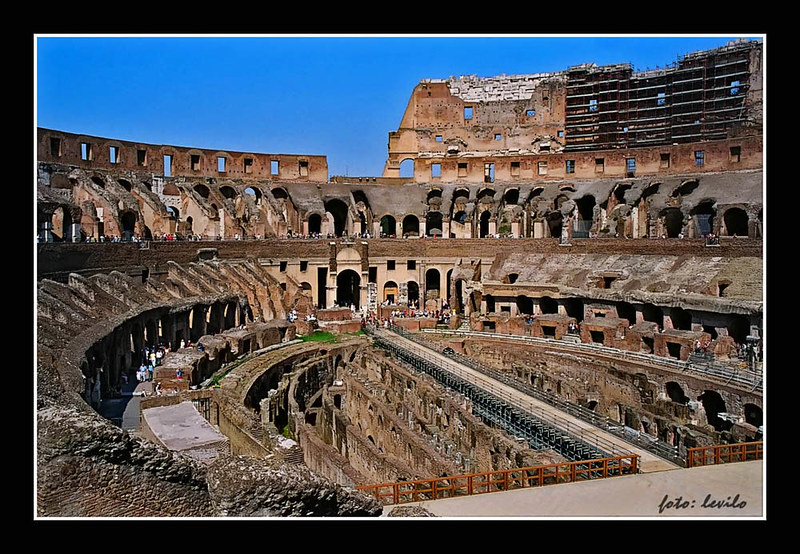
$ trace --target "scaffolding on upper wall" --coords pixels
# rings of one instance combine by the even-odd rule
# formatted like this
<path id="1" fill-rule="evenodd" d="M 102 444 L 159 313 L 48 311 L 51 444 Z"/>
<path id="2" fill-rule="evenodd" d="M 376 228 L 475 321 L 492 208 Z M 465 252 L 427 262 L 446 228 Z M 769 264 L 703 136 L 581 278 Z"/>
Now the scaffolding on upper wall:
<path id="1" fill-rule="evenodd" d="M 761 41 L 736 41 L 720 48 L 686 55 L 670 68 L 634 73 L 631 64 L 619 64 L 599 67 L 585 64 L 568 69 L 566 105 L 566 151 L 630 147 L 724 139 L 730 130 L 741 126 L 751 119 L 760 123 L 757 116 L 749 116 L 747 99 L 750 89 L 752 49 L 761 47 Z"/>

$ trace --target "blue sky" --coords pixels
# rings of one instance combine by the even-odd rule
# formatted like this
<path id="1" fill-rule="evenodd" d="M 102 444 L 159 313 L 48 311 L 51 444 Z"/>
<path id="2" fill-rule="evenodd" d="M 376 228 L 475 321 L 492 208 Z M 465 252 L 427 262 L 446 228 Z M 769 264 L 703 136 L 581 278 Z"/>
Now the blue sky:
<path id="1" fill-rule="evenodd" d="M 138 142 L 260 153 L 327 155 L 329 175 L 380 176 L 387 156 L 388 133 L 397 129 L 414 86 L 422 79 L 474 74 L 481 76 L 559 71 L 580 63 L 632 63 L 635 70 L 669 66 L 685 53 L 720 46 L 742 35 L 672 36 L 586 36 L 578 37 L 496 36 L 435 37 L 429 36 L 197 36 L 36 36 L 36 126 Z"/>

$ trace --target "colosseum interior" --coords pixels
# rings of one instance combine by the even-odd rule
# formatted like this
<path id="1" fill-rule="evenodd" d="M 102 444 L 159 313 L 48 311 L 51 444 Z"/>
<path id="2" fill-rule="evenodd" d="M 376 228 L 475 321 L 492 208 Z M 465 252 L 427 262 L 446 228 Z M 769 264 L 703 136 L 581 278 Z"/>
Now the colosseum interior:
<path id="1" fill-rule="evenodd" d="M 505 427 L 476 396 L 454 388 L 386 345 L 402 338 L 490 372 L 515 386 L 608 422 L 680 465 L 692 447 L 763 441 L 764 374 L 762 41 L 739 40 L 717 49 L 686 54 L 667 69 L 635 73 L 629 64 L 604 66 L 588 63 L 549 74 L 425 79 L 414 88 L 398 129 L 389 133 L 384 173 L 375 177 L 329 177 L 326 156 L 270 154 L 140 143 L 37 128 L 36 385 L 36 511 L 39 517 L 383 516 L 384 504 L 357 487 L 551 464 L 576 459 L 574 453 Z M 159 354 L 148 381 L 137 373 L 156 349 Z M 405 163 L 413 164 L 413 177 L 399 177 Z"/>

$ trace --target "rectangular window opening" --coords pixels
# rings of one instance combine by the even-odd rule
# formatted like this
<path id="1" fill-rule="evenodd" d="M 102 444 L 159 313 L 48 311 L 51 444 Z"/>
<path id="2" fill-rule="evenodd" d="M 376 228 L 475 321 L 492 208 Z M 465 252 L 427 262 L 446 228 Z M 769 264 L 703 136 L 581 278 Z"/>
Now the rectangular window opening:
<path id="1" fill-rule="evenodd" d="M 171 176 L 171 164 L 172 156 L 170 155 L 166 155 L 165 153 L 164 158 L 164 176 L 169 177 Z"/>
<path id="2" fill-rule="evenodd" d="M 660 167 L 663 168 L 669 168 L 670 166 L 670 154 L 668 153 L 661 153 L 660 156 Z"/>
<path id="3" fill-rule="evenodd" d="M 545 161 L 541 161 L 537 163 L 538 167 L 538 171 L 537 169 L 539 175 L 546 175 L 547 173 L 547 162 Z"/>
<path id="4" fill-rule="evenodd" d="M 392 271 L 390 270 L 395 270 L 395 260 L 387 260 L 387 270 Z"/>
<path id="5" fill-rule="evenodd" d="M 494 140 L 497 141 L 503 140 L 502 139 L 502 135 L 500 133 L 496 133 L 494 136 Z"/>
<path id="6" fill-rule="evenodd" d="M 695 156 L 695 162 L 696 166 L 703 166 L 704 164 L 704 151 L 696 151 L 694 152 Z"/>
<path id="7" fill-rule="evenodd" d="M 217 160 L 218 168 L 218 172 L 222 173 L 226 172 L 226 158 L 224 157 L 218 157 Z"/>
<path id="8" fill-rule="evenodd" d="M 660 106 L 664 106 L 666 103 L 666 96 L 664 92 L 660 92 L 657 96 L 657 105 Z"/>
<path id="9" fill-rule="evenodd" d="M 57 157 L 61 157 L 61 138 L 50 138 L 50 152 L 51 156 Z"/>
<path id="10" fill-rule="evenodd" d="M 569 174 L 574 174 L 575 172 L 575 160 L 566 160 L 565 163 L 566 169 L 566 173 Z"/>
<path id="11" fill-rule="evenodd" d="M 598 110 L 598 103 L 597 99 L 590 99 L 589 102 L 589 112 L 597 112 Z"/>
<path id="12" fill-rule="evenodd" d="M 368 278 L 368 282 L 371 283 L 377 283 L 377 266 L 371 266 L 370 268 L 369 266 Z"/>
<path id="13" fill-rule="evenodd" d="M 308 267 L 308 261 L 302 260 L 300 262 L 300 271 L 302 272 L 306 272 Z"/>
<path id="14" fill-rule="evenodd" d="M 458 177 L 466 177 L 467 175 L 467 163 L 465 162 L 459 162 L 458 165 Z"/>
<path id="15" fill-rule="evenodd" d="M 541 327 L 543 335 L 546 338 L 556 338 L 556 327 L 554 326 L 546 325 L 542 325 Z"/>
<path id="16" fill-rule="evenodd" d="M 535 116 L 536 112 L 535 109 L 528 109 L 526 112 L 526 116 L 528 117 L 532 117 Z"/>
<path id="17" fill-rule="evenodd" d="M 147 162 L 146 150 L 137 150 L 137 165 L 141 166 L 145 166 Z"/>
<path id="18" fill-rule="evenodd" d="M 280 261 L 279 268 L 280 266 L 280 272 L 286 272 L 287 268 L 287 262 L 285 261 Z"/>
<path id="19" fill-rule="evenodd" d="M 308 177 L 309 173 L 309 170 L 308 161 L 299 161 L 299 173 L 301 177 Z"/>
<path id="20" fill-rule="evenodd" d="M 740 85 L 740 81 L 736 80 L 731 82 L 730 95 L 733 96 L 738 94 L 740 90 L 739 85 Z"/>
<path id="21" fill-rule="evenodd" d="M 90 143 L 81 143 L 80 148 L 81 146 L 81 160 L 88 161 L 92 160 L 92 149 Z"/>
<path id="22" fill-rule="evenodd" d="M 435 135 L 435 141 L 438 142 L 443 142 L 443 138 L 442 135 Z"/>
<path id="23" fill-rule="evenodd" d="M 733 163 L 737 163 L 741 161 L 741 147 L 739 146 L 734 146 L 730 147 L 730 161 Z"/>
<path id="24" fill-rule="evenodd" d="M 604 334 L 602 331 L 598 331 L 590 330 L 590 334 L 591 340 L 593 343 L 600 344 L 604 344 Z"/>
<path id="25" fill-rule="evenodd" d="M 564 136 L 564 132 L 563 130 L 559 130 L 557 133 L 557 135 L 559 138 L 563 138 Z"/>
<path id="26" fill-rule="evenodd" d="M 244 158 L 244 170 L 245 174 L 252 174 L 253 170 L 253 159 L 251 158 Z"/>
<path id="27" fill-rule="evenodd" d="M 626 177 L 635 177 L 636 165 L 635 158 L 626 158 Z"/>
<path id="28" fill-rule="evenodd" d="M 191 165 L 191 169 L 192 171 L 196 171 L 200 169 L 199 165 L 200 163 L 200 156 L 198 155 L 191 155 L 190 163 Z"/>
<path id="29" fill-rule="evenodd" d="M 416 268 L 416 260 L 408 260 L 407 263 L 407 269 L 410 270 L 415 270 Z"/>
<path id="30" fill-rule="evenodd" d="M 604 158 L 596 158 L 595 161 L 595 172 L 598 173 L 603 173 L 604 171 Z"/>
<path id="31" fill-rule="evenodd" d="M 431 166 L 431 177 L 433 178 L 437 178 L 441 177 L 441 164 L 439 163 L 432 163 Z"/>
<path id="32" fill-rule="evenodd" d="M 274 160 L 270 162 L 271 175 L 275 176 L 279 174 L 279 161 Z"/>
<path id="33" fill-rule="evenodd" d="M 109 149 L 109 160 L 111 164 L 115 164 L 119 163 L 119 151 L 118 147 L 114 146 L 110 146 Z"/>
<path id="34" fill-rule="evenodd" d="M 494 169 L 494 163 L 486 163 L 484 166 L 484 182 L 489 183 L 493 183 L 495 178 Z"/>
<path id="35" fill-rule="evenodd" d="M 510 163 L 510 171 L 512 176 L 515 177 L 519 177 L 520 175 L 520 162 L 518 161 L 514 161 Z"/>
<path id="36" fill-rule="evenodd" d="M 465 107 L 464 110 L 464 119 L 467 120 L 471 120 L 473 117 L 473 107 Z"/>

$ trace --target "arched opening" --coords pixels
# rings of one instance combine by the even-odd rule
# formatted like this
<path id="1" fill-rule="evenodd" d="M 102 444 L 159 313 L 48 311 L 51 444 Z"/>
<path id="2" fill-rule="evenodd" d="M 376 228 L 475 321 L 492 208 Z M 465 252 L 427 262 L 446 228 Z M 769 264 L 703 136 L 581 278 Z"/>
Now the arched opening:
<path id="1" fill-rule="evenodd" d="M 584 305 L 583 300 L 576 298 L 566 298 L 562 300 L 566 312 L 568 316 L 575 319 L 579 323 L 583 321 L 584 317 Z"/>
<path id="2" fill-rule="evenodd" d="M 434 188 L 429 190 L 427 194 L 426 201 L 429 204 L 441 205 L 442 193 L 441 189 Z"/>
<path id="3" fill-rule="evenodd" d="M 690 313 L 686 310 L 679 307 L 675 307 L 670 310 L 670 317 L 672 322 L 673 328 L 680 330 L 691 330 L 691 326 L 692 318 Z"/>
<path id="4" fill-rule="evenodd" d="M 136 214 L 132 211 L 126 211 L 121 214 L 122 234 L 122 240 L 128 241 L 133 237 L 137 218 Z"/>
<path id="5" fill-rule="evenodd" d="M 698 237 L 703 237 L 713 232 L 714 216 L 715 216 L 714 203 L 712 200 L 704 200 L 689 212 L 694 222 L 695 235 Z"/>
<path id="6" fill-rule="evenodd" d="M 725 403 L 720 394 L 715 391 L 706 390 L 698 399 L 702 402 L 707 418 L 708 423 L 713 426 L 716 431 L 724 431 L 728 430 L 732 427 L 732 423 L 720 418 L 718 414 L 722 413 L 726 413 L 726 408 Z"/>
<path id="7" fill-rule="evenodd" d="M 386 237 L 392 237 L 396 236 L 396 221 L 394 217 L 390 215 L 384 215 L 380 221 L 380 230 L 381 236 Z"/>
<path id="8" fill-rule="evenodd" d="M 441 212 L 433 212 L 429 211 L 426 215 L 426 232 L 427 236 L 442 236 L 442 222 L 443 220 Z"/>
<path id="9" fill-rule="evenodd" d="M 467 219 L 467 215 L 466 211 L 462 210 L 458 210 L 453 216 L 452 220 L 458 223 L 463 225 Z"/>
<path id="10" fill-rule="evenodd" d="M 359 227 L 360 231 L 359 231 L 361 235 L 365 235 L 367 231 L 367 224 L 366 217 L 363 211 L 358 211 L 358 214 L 360 226 Z"/>
<path id="11" fill-rule="evenodd" d="M 621 183 L 616 185 L 613 191 L 614 196 L 618 204 L 625 204 L 625 194 L 632 186 L 632 184 L 626 183 Z"/>
<path id="12" fill-rule="evenodd" d="M 348 307 L 352 305 L 359 310 L 360 290 L 360 275 L 353 270 L 347 269 L 337 274 L 336 283 L 337 281 L 337 305 Z"/>
<path id="13" fill-rule="evenodd" d="M 260 190 L 256 188 L 252 187 L 248 187 L 244 190 L 244 194 L 250 196 L 254 199 L 256 205 L 260 205 L 262 198 L 262 194 Z"/>
<path id="14" fill-rule="evenodd" d="M 193 187 L 194 191 L 204 199 L 208 199 L 210 195 L 210 191 L 208 187 L 202 184 L 198 184 Z"/>
<path id="15" fill-rule="evenodd" d="M 519 199 L 519 189 L 515 188 L 512 188 L 505 191 L 504 196 L 504 203 L 510 205 L 514 205 L 518 203 Z"/>
<path id="16" fill-rule="evenodd" d="M 642 315 L 644 320 L 647 321 L 656 323 L 660 330 L 663 326 L 663 313 L 662 309 L 652 304 L 644 304 L 642 307 Z"/>
<path id="17" fill-rule="evenodd" d="M 737 344 L 746 344 L 746 338 L 749 334 L 750 330 L 750 324 L 747 317 L 740 315 L 735 315 L 727 326 L 729 337 L 730 335 Z"/>
<path id="18" fill-rule="evenodd" d="M 400 164 L 400 178 L 413 178 L 415 173 L 415 164 L 413 159 L 404 159 Z"/>
<path id="19" fill-rule="evenodd" d="M 660 213 L 663 218 L 664 224 L 664 231 L 668 239 L 669 238 L 676 238 L 681 234 L 683 223 L 683 215 L 679 208 L 667 208 Z"/>
<path id="20" fill-rule="evenodd" d="M 132 188 L 132 184 L 130 182 L 125 179 L 119 179 L 118 182 L 127 192 L 131 192 Z"/>
<path id="21" fill-rule="evenodd" d="M 748 217 L 745 211 L 740 208 L 730 208 L 724 214 L 723 219 L 726 236 L 731 236 L 748 237 Z"/>
<path id="22" fill-rule="evenodd" d="M 103 189 L 105 189 L 105 183 L 103 179 L 98 176 L 91 176 L 91 181 L 98 186 Z"/>
<path id="23" fill-rule="evenodd" d="M 455 306 L 452 307 L 456 313 L 462 314 L 465 312 L 464 285 L 464 279 L 457 279 L 455 282 Z"/>
<path id="24" fill-rule="evenodd" d="M 593 222 L 593 213 L 596 201 L 593 195 L 587 195 L 577 200 L 577 217 L 574 222 L 573 236 L 576 238 L 588 238 Z"/>
<path id="25" fill-rule="evenodd" d="M 689 195 L 699 186 L 699 182 L 696 180 L 691 180 L 683 183 L 674 190 L 671 195 L 672 197 L 685 196 Z"/>
<path id="26" fill-rule="evenodd" d="M 438 299 L 440 296 L 440 288 L 441 276 L 439 270 L 431 268 L 425 272 L 426 299 Z"/>
<path id="27" fill-rule="evenodd" d="M 396 282 L 392 281 L 387 281 L 384 286 L 383 291 L 383 300 L 388 302 L 390 304 L 395 304 L 398 299 L 398 287 Z"/>
<path id="28" fill-rule="evenodd" d="M 482 296 L 486 306 L 486 313 L 494 313 L 496 308 L 495 303 L 495 298 L 491 295 L 487 294 Z"/>
<path id="29" fill-rule="evenodd" d="M 229 186 L 223 186 L 219 188 L 220 193 L 226 198 L 229 199 L 234 199 L 237 195 L 236 191 L 233 187 Z"/>
<path id="30" fill-rule="evenodd" d="M 334 232 L 337 237 L 340 237 L 346 234 L 347 230 L 348 208 L 344 202 L 338 199 L 333 199 L 328 201 L 324 204 L 326 212 L 330 213 L 334 219 Z"/>
<path id="31" fill-rule="evenodd" d="M 763 424 L 763 413 L 762 408 L 754 404 L 746 403 L 743 407 L 744 412 L 745 422 L 756 427 L 761 427 Z"/>
<path id="32" fill-rule="evenodd" d="M 561 207 L 565 202 L 569 200 L 568 196 L 567 196 L 563 194 L 559 194 L 554 200 L 553 206 L 553 210 L 560 211 Z"/>
<path id="33" fill-rule="evenodd" d="M 186 233 L 191 235 L 193 232 L 192 223 L 193 225 L 193 219 L 191 216 L 186 218 Z"/>
<path id="34" fill-rule="evenodd" d="M 619 302 L 617 305 L 617 314 L 619 318 L 624 319 L 628 321 L 630 325 L 634 325 L 636 322 L 636 313 L 635 309 L 633 305 L 627 302 Z"/>
<path id="35" fill-rule="evenodd" d="M 177 207 L 171 206 L 167 206 L 166 208 L 168 213 L 170 214 L 170 218 L 176 221 L 179 221 L 180 217 L 179 216 L 179 210 Z"/>
<path id="36" fill-rule="evenodd" d="M 504 284 L 514 284 L 517 280 L 519 277 L 519 273 L 515 272 L 512 272 L 507 274 L 503 280 Z"/>
<path id="37" fill-rule="evenodd" d="M 682 388 L 678 383 L 674 382 L 667 382 L 665 386 L 667 396 L 674 402 L 685 405 L 690 401 L 690 398 L 686 396 Z"/>
<path id="38" fill-rule="evenodd" d="M 486 210 L 481 213 L 480 218 L 479 237 L 482 238 L 489 236 L 489 224 L 491 217 L 490 211 Z"/>
<path id="39" fill-rule="evenodd" d="M 309 283 L 304 281 L 300 283 L 300 287 L 302 291 L 306 291 L 308 296 L 311 297 L 312 295 L 311 290 L 312 292 L 312 285 Z"/>
<path id="40" fill-rule="evenodd" d="M 414 281 L 407 281 L 407 294 L 409 304 L 413 302 L 417 306 L 419 302 L 419 285 Z"/>
<path id="41" fill-rule="evenodd" d="M 311 214 L 308 218 L 308 230 L 309 234 L 317 234 L 321 233 L 321 227 L 322 219 L 319 214 Z"/>
<path id="42" fill-rule="evenodd" d="M 402 224 L 404 237 L 415 236 L 419 236 L 419 221 L 416 215 L 410 214 L 404 217 Z"/>
<path id="43" fill-rule="evenodd" d="M 451 299 L 451 285 L 452 271 L 454 270 L 450 269 L 446 274 L 446 299 L 449 303 Z"/>
<path id="44" fill-rule="evenodd" d="M 519 295 L 516 299 L 516 303 L 517 309 L 519 314 L 524 315 L 533 315 L 533 302 L 531 298 L 523 295 Z"/>
<path id="45" fill-rule="evenodd" d="M 288 197 L 288 192 L 282 187 L 275 187 L 271 189 L 271 193 L 274 198 L 280 200 L 286 200 Z"/>
<path id="46" fill-rule="evenodd" d="M 547 213 L 546 219 L 549 232 L 551 237 L 560 238 L 562 233 L 562 223 L 563 221 L 561 213 L 557 211 Z"/>
<path id="47" fill-rule="evenodd" d="M 547 296 L 544 296 L 539 299 L 539 306 L 542 314 L 558 314 L 558 302 L 552 298 Z"/>

